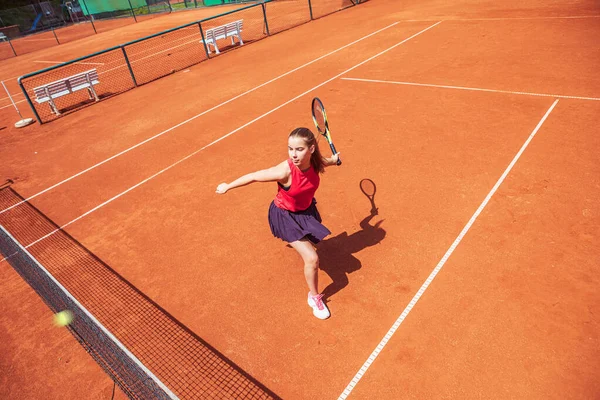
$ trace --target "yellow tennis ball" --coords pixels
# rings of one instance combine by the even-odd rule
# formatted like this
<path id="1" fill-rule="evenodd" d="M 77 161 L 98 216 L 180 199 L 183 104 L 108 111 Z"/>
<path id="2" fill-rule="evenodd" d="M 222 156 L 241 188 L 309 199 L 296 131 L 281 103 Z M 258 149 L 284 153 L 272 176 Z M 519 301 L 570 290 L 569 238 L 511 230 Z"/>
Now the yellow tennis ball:
<path id="1" fill-rule="evenodd" d="M 73 320 L 74 316 L 72 312 L 68 310 L 64 310 L 60 312 L 59 312 L 54 315 L 54 322 L 55 326 L 60 327 L 64 327 L 70 324 Z"/>

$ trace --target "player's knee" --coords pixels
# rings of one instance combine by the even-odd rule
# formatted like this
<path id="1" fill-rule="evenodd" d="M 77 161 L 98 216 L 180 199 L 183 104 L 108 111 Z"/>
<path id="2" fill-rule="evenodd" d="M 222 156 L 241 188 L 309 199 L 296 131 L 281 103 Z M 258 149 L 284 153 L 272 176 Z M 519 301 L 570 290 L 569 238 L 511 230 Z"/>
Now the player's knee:
<path id="1" fill-rule="evenodd" d="M 305 261 L 307 265 L 315 269 L 318 269 L 319 263 L 319 258 L 317 254 L 316 253 L 307 257 L 307 258 Z"/>

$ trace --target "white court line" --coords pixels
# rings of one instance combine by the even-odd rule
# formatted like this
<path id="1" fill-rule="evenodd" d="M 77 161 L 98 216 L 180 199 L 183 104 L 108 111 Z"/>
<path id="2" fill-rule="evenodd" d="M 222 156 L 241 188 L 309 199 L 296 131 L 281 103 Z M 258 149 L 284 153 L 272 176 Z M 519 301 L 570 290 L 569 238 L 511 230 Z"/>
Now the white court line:
<path id="1" fill-rule="evenodd" d="M 400 22 L 396 22 L 389 25 L 350 43 L 328 53 L 289 71 L 255 87 L 230 99 L 196 115 L 141 142 L 134 145 L 96 164 L 37 193 L 10 207 L 0 211 L 1 214 L 15 207 L 59 186 L 116 158 L 136 148 L 161 136 L 204 115 L 209 112 L 221 107 L 233 101 L 257 90 L 271 83 L 280 79 L 316 62 L 370 37 L 377 34 L 398 24 Z"/>
<path id="2" fill-rule="evenodd" d="M 232 135 L 237 132 L 270 114 L 289 104 L 305 95 L 351 71 L 408 41 L 417 36 L 438 25 L 440 21 L 415 34 L 365 60 L 325 81 L 302 93 L 256 118 L 221 137 L 204 146 L 147 178 L 133 186 L 118 194 L 76 218 L 70 221 L 51 232 L 24 247 L 28 248 L 62 230 L 68 226 L 115 200 L 145 183 L 167 171 L 190 158 L 209 147 Z M 24 202 L 22 201 L 0 212 L 0 214 Z"/>
<path id="3" fill-rule="evenodd" d="M 533 96 L 548 97 L 556 98 L 573 99 L 585 100 L 600 101 L 600 98 L 592 97 L 575 96 L 554 94 L 536 93 L 530 92 L 512 91 L 467 87 L 444 85 L 428 84 L 412 82 L 394 81 L 354 78 L 341 78 L 342 80 L 375 83 L 380 83 L 400 85 L 416 86 L 451 89 L 485 92 L 509 94 Z"/>
<path id="4" fill-rule="evenodd" d="M 584 16 L 553 16 L 523 17 L 508 17 L 486 18 L 462 18 L 455 16 L 447 16 L 442 19 L 450 22 L 455 21 L 500 21 L 523 20 L 540 20 L 563 19 L 581 19 L 596 18 L 600 18 L 600 15 L 591 15 L 587 16 L 583 15 Z M 440 19 L 413 19 L 409 20 L 403 20 L 406 22 L 429 22 L 434 21 Z"/>
<path id="5" fill-rule="evenodd" d="M 10 97 L 6 96 L 8 97 L 4 97 L 0 98 L 0 101 L 6 100 L 10 100 Z M 10 95 L 14 97 L 13 98 L 20 94 L 23 95 L 21 92 L 17 92 L 19 93 L 12 94 Z"/>
<path id="6" fill-rule="evenodd" d="M 8 105 L 0 107 L 0 109 L 8 108 L 9 107 L 13 107 L 13 105 L 11 104 Z M 18 104 L 26 101 L 27 100 L 23 100 L 19 101 L 15 101 L 15 104 Z M 7 98 L 8 100 L 8 97 Z"/>
<path id="7" fill-rule="evenodd" d="M 13 98 L 19 95 L 23 95 L 22 91 L 17 93 L 12 94 L 10 95 L 14 97 Z M 10 99 L 7 95 L 7 97 L 0 98 L 0 101 L 4 100 L 8 100 Z"/>
<path id="8" fill-rule="evenodd" d="M 338 400 L 345 400 L 377 357 L 400 326 L 436 276 L 462 240 L 473 224 L 512 169 L 549 115 L 558 103 L 559 99 L 556 99 L 537 125 L 514 158 L 467 223 L 426 280 L 387 333 L 339 397 Z"/>

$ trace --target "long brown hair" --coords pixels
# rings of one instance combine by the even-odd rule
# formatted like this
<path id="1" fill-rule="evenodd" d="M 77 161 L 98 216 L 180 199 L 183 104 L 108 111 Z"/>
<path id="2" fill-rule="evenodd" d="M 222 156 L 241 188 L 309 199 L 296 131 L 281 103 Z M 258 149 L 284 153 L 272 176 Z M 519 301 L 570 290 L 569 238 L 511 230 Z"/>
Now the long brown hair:
<path id="1" fill-rule="evenodd" d="M 310 162 L 312 167 L 319 173 L 324 173 L 325 169 L 325 162 L 319 148 L 318 142 L 315 137 L 313 133 L 309 128 L 300 127 L 295 129 L 289 134 L 289 138 L 294 137 L 298 137 L 303 139 L 309 148 L 314 145 L 315 149 L 311 156 Z"/>

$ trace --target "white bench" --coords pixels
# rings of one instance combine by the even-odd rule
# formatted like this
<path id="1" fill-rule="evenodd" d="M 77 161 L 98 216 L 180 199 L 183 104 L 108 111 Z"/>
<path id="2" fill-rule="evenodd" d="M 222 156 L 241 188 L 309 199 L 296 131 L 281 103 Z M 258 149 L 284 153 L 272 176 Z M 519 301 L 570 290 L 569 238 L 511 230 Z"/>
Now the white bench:
<path id="1" fill-rule="evenodd" d="M 35 101 L 39 104 L 47 102 L 50 104 L 51 111 L 60 116 L 60 112 L 54 101 L 54 99 L 70 94 L 83 89 L 87 89 L 91 100 L 99 101 L 99 99 L 93 86 L 100 83 L 99 82 L 98 74 L 96 69 L 93 69 L 74 75 L 34 88 L 34 92 L 36 97 Z"/>
<path id="2" fill-rule="evenodd" d="M 0 41 L 8 41 L 8 37 L 2 32 L 0 32 Z"/>
<path id="3" fill-rule="evenodd" d="M 209 46 L 213 46 L 216 54 L 220 54 L 220 52 L 216 41 L 229 38 L 231 39 L 231 44 L 234 45 L 235 43 L 234 38 L 237 37 L 240 45 L 244 45 L 241 35 L 243 24 L 243 20 L 238 20 L 233 22 L 220 26 L 208 29 L 205 32 L 205 42 L 207 46 L 208 52 L 211 53 L 211 51 Z"/>

